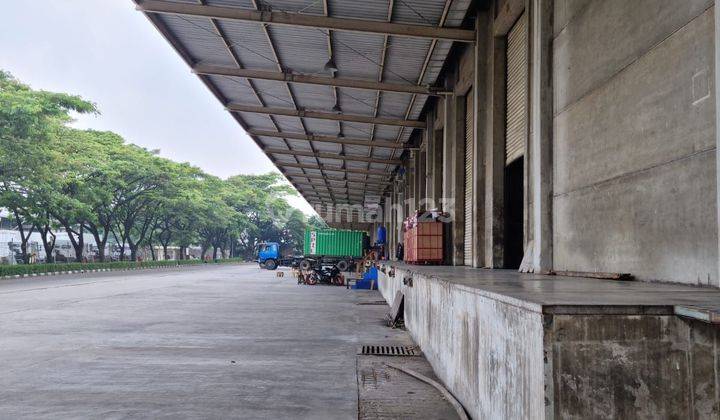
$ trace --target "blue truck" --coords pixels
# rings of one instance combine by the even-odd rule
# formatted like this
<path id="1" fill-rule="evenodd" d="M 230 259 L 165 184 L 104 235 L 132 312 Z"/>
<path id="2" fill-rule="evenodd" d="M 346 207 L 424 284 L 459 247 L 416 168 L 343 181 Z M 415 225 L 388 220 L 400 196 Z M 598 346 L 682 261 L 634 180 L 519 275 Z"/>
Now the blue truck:
<path id="1" fill-rule="evenodd" d="M 270 270 L 274 270 L 279 266 L 289 266 L 296 267 L 303 257 L 292 255 L 292 248 L 287 248 L 276 242 L 264 242 L 257 245 L 257 261 L 260 267 Z"/>

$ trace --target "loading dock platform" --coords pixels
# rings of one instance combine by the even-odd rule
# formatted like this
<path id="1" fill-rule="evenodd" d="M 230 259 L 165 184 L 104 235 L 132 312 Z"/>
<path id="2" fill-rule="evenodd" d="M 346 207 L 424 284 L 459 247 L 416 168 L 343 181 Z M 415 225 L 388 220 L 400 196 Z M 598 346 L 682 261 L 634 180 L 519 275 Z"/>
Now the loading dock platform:
<path id="1" fill-rule="evenodd" d="M 648 415 L 663 417 L 717 418 L 720 408 L 718 393 L 718 348 L 720 337 L 717 326 L 712 324 L 720 310 L 720 290 L 680 285 L 527 274 L 509 270 L 476 269 L 458 266 L 419 266 L 387 261 L 379 272 L 380 292 L 391 305 L 397 291 L 401 291 L 404 301 L 405 324 L 441 379 L 474 418 L 582 418 L 598 416 L 617 418 L 636 415 L 645 407 Z"/>

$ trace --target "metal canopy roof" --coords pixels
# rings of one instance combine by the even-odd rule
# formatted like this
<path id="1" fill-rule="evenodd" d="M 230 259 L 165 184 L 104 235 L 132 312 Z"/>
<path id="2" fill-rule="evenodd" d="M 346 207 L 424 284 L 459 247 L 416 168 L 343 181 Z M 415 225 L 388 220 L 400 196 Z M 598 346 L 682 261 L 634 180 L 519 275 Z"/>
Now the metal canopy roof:
<path id="1" fill-rule="evenodd" d="M 418 119 L 429 96 L 447 94 L 434 85 L 453 42 L 474 42 L 474 31 L 459 28 L 472 0 L 134 0 L 137 5 L 293 185 L 312 204 L 374 204 L 387 189 L 400 157 L 412 132 L 425 127 Z"/>

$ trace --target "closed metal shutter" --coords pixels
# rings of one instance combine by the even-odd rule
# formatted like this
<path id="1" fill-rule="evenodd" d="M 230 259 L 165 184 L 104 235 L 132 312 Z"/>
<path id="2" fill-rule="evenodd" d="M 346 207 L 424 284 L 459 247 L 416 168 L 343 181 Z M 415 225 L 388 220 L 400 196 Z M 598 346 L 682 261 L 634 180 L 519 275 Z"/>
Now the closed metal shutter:
<path id="1" fill-rule="evenodd" d="M 523 13 L 508 34 L 506 77 L 506 147 L 506 165 L 525 155 L 525 147 L 527 132 L 527 112 L 528 44 L 527 22 L 526 13 Z"/>
<path id="2" fill-rule="evenodd" d="M 474 106 L 472 89 L 467 93 L 466 102 L 465 129 L 465 177 L 464 186 L 465 190 L 464 213 L 465 220 L 464 243 L 464 264 L 468 266 L 472 266 L 473 248 L 473 160 L 474 114 Z"/>

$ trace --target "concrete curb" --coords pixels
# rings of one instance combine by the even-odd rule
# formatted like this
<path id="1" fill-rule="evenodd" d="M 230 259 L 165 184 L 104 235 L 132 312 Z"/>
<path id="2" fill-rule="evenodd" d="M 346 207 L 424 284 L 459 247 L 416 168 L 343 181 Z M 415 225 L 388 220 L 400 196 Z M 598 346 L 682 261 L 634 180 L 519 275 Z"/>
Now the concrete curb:
<path id="1" fill-rule="evenodd" d="M 74 270 L 38 273 L 22 274 L 0 276 L 0 280 L 14 279 L 34 277 L 45 276 L 55 276 L 71 274 L 80 274 L 104 272 L 134 271 L 139 270 L 175 269 L 191 267 L 197 267 L 209 265 L 209 264 L 198 263 L 196 264 L 191 264 L 168 266 L 146 267 L 109 268 L 94 269 L 86 270 Z M 242 264 L 246 262 L 235 262 L 233 263 L 218 263 L 211 264 L 212 266 Z"/>

